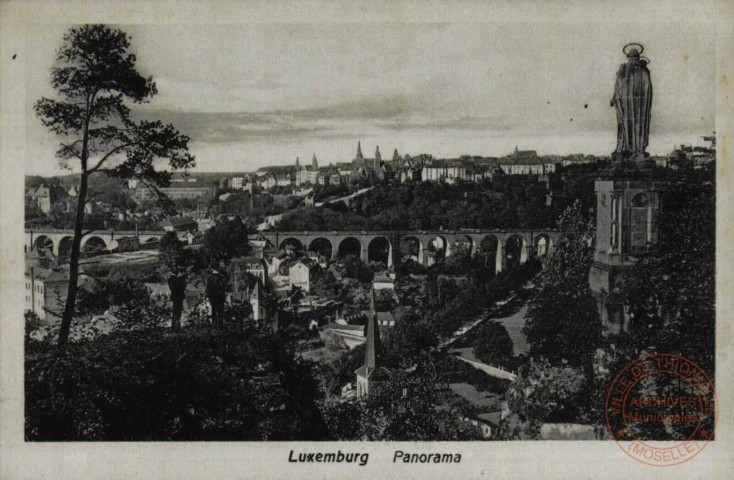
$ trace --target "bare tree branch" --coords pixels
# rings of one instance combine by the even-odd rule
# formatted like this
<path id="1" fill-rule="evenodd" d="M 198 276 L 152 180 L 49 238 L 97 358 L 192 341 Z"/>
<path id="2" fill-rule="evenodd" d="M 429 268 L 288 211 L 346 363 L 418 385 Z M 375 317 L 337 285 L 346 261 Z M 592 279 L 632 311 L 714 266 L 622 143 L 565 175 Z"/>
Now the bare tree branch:
<path id="1" fill-rule="evenodd" d="M 102 165 L 105 162 L 113 155 L 130 146 L 137 144 L 139 142 L 130 142 L 123 144 L 116 147 L 111 150 L 106 154 L 102 158 L 96 165 L 87 171 L 90 174 L 95 173 Z"/>

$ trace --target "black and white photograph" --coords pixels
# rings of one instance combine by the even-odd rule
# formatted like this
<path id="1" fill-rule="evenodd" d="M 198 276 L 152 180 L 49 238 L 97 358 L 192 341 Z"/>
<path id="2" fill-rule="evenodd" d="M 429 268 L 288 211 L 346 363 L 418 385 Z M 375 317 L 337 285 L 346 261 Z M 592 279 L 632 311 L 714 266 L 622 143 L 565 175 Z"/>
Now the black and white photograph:
<path id="1" fill-rule="evenodd" d="M 733 456 L 722 452 L 722 403 L 731 400 L 729 366 L 718 361 L 731 347 L 730 311 L 719 304 L 731 279 L 716 254 L 727 212 L 721 180 L 731 148 L 721 130 L 730 92 L 721 40 L 726 25 L 709 15 L 727 3 L 711 2 L 699 18 L 670 3 L 604 10 L 609 17 L 568 22 L 518 14 L 532 9 L 499 5 L 500 20 L 484 5 L 472 20 L 472 2 L 456 2 L 465 15 L 439 14 L 448 3 L 412 18 L 398 3 L 374 15 L 343 2 L 323 2 L 324 22 L 316 4 L 234 2 L 242 20 L 227 19 L 213 2 L 192 2 L 177 10 L 168 2 L 143 2 L 154 19 L 96 14 L 22 19 L 3 37 L 1 67 L 21 84 L 2 125 L 15 138 L 0 157 L 6 177 L 3 208 L 3 231 L 16 229 L 19 242 L 2 244 L 3 300 L 17 313 L 1 322 L 15 325 L 12 380 L 18 403 L 15 419 L 23 448 L 138 448 L 194 448 L 199 445 L 269 449 L 274 478 L 333 478 L 340 469 L 395 465 L 384 478 L 432 477 L 431 465 L 440 464 L 446 475 L 478 476 L 483 453 L 512 448 L 511 464 L 538 448 L 593 448 L 612 469 L 617 462 L 643 477 L 686 467 L 722 479 Z M 215 477 L 265 478 L 256 470 L 221 473 Z M 594 478 L 591 456 L 582 469 L 564 478 Z M 642 16 L 666 4 L 672 18 Z M 6 478 L 30 478 L 18 467 Z"/>

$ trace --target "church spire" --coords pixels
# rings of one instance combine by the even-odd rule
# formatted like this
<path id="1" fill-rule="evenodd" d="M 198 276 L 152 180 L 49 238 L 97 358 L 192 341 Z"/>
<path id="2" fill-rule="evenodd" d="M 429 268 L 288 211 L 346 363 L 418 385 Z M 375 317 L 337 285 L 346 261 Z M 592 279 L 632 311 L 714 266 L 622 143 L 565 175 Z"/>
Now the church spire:
<path id="1" fill-rule="evenodd" d="M 363 160 L 363 155 L 361 149 L 361 141 L 358 141 L 358 145 L 356 158 L 361 160 L 362 158 Z"/>
<path id="2" fill-rule="evenodd" d="M 399 162 L 401 158 L 400 157 L 396 148 L 394 151 L 394 153 L 392 159 L 393 162 Z"/>
<path id="3" fill-rule="evenodd" d="M 312 169 L 314 170 L 318 170 L 318 162 L 314 151 L 312 161 Z"/>
<path id="4" fill-rule="evenodd" d="M 298 155 L 296 161 L 295 165 L 296 167 L 300 167 L 300 163 Z"/>
<path id="5" fill-rule="evenodd" d="M 373 284 L 371 298 L 371 314 L 367 324 L 365 356 L 365 361 L 364 365 L 365 373 L 369 376 L 370 373 L 377 368 L 379 353 L 380 342 L 379 335 L 379 329 L 375 301 L 375 292 Z"/>

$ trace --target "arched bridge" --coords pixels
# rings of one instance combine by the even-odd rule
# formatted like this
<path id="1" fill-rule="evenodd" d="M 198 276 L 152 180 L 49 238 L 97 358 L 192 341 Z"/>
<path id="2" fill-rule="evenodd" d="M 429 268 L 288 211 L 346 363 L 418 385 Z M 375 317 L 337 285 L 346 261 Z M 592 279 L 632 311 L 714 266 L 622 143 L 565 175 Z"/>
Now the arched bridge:
<path id="1" fill-rule="evenodd" d="M 91 249 L 106 250 L 113 250 L 118 247 L 118 239 L 125 237 L 137 237 L 141 245 L 160 240 L 166 232 L 162 231 L 126 231 L 104 230 L 96 230 L 82 237 L 81 251 L 87 251 Z M 25 229 L 27 250 L 36 247 L 50 247 L 55 256 L 69 256 L 74 233 L 72 230 L 47 228 L 39 229 Z"/>
<path id="2" fill-rule="evenodd" d="M 551 251 L 560 234 L 557 230 L 473 230 L 407 231 L 330 231 L 264 232 L 260 234 L 274 246 L 281 248 L 289 244 L 297 248 L 316 251 L 332 259 L 341 258 L 349 254 L 357 256 L 364 262 L 375 261 L 383 261 L 390 266 L 406 256 L 413 258 L 422 264 L 430 266 L 439 258 L 448 257 L 459 249 L 467 249 L 474 255 L 481 253 L 489 256 L 494 255 L 495 271 L 503 270 L 508 261 L 524 263 L 532 256 L 543 256 Z"/>

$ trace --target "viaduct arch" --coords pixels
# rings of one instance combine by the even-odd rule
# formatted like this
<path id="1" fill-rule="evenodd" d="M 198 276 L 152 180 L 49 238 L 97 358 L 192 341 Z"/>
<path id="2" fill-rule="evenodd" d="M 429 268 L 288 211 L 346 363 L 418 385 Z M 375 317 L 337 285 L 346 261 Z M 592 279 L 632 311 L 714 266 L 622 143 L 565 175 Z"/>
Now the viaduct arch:
<path id="1" fill-rule="evenodd" d="M 49 228 L 45 229 L 25 229 L 25 246 L 26 250 L 39 247 L 51 248 L 54 255 L 63 257 L 70 255 L 74 232 L 73 230 Z M 166 231 L 128 231 L 98 230 L 84 236 L 81 242 L 81 251 L 87 250 L 92 247 L 101 248 L 112 251 L 118 247 L 117 239 L 124 237 L 137 237 L 141 244 L 158 241 L 165 235 Z"/>
<path id="2" fill-rule="evenodd" d="M 444 247 L 443 256 L 448 257 L 461 249 L 468 248 L 472 255 L 486 255 L 489 262 L 494 262 L 496 273 L 507 268 L 508 261 L 522 264 L 534 257 L 541 257 L 550 253 L 560 234 L 557 230 L 467 230 L 450 231 L 299 231 L 283 232 L 271 231 L 260 233 L 271 245 L 280 247 L 289 241 L 318 252 L 333 260 L 344 257 L 349 254 L 357 255 L 364 262 L 385 260 L 385 253 L 388 266 L 392 266 L 406 256 L 414 257 L 420 264 L 428 266 L 436 262 L 442 253 L 436 251 L 436 247 L 429 247 L 434 242 Z"/>

